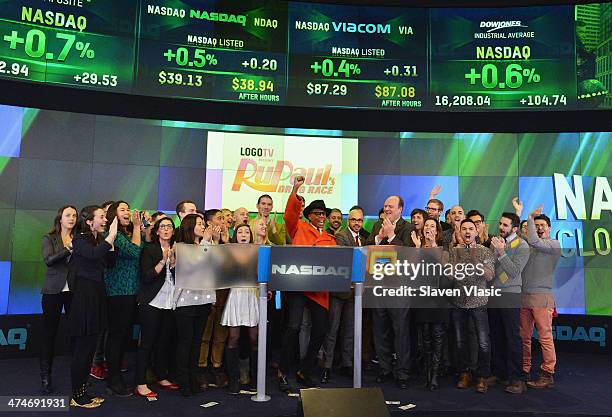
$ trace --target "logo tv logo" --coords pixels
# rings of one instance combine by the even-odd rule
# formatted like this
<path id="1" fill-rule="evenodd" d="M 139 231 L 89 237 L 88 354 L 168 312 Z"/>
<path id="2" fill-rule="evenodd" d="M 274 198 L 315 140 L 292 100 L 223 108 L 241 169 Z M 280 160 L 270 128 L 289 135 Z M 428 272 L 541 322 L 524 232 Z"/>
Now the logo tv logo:
<path id="1" fill-rule="evenodd" d="M 28 334 L 27 328 L 12 328 L 6 332 L 0 329 L 0 346 L 19 346 L 19 350 L 25 350 Z"/>
<path id="2" fill-rule="evenodd" d="M 606 347 L 606 328 L 602 327 L 593 327 L 587 328 L 580 326 L 575 328 L 575 329 L 570 326 L 556 325 L 558 326 L 552 326 L 553 339 L 560 341 L 571 341 L 592 342 L 599 343 L 600 347 Z M 538 338 L 536 329 L 534 327 L 533 337 Z"/>

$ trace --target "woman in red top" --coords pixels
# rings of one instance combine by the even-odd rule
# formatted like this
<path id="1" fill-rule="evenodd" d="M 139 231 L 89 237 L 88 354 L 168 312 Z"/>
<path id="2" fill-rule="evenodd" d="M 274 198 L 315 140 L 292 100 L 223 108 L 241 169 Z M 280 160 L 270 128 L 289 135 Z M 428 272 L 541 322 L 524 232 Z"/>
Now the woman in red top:
<path id="1" fill-rule="evenodd" d="M 286 297 L 289 314 L 288 322 L 282 341 L 282 357 L 278 371 L 279 389 L 284 392 L 288 392 L 292 390 L 286 378 L 286 373 L 297 353 L 297 337 L 302 320 L 304 307 L 308 307 L 311 314 L 312 326 L 310 339 L 306 355 L 299 365 L 296 375 L 296 381 L 313 388 L 316 384 L 309 375 L 317 367 L 317 354 L 323 342 L 328 329 L 328 307 L 329 301 L 327 292 L 287 292 Z M 327 209 L 323 200 L 316 200 L 312 202 L 305 208 L 303 213 L 309 222 L 301 220 L 302 201 L 297 195 L 298 190 L 304 183 L 304 177 L 298 175 L 295 179 L 294 187 L 288 199 L 284 217 L 285 225 L 293 245 L 326 246 L 335 246 L 336 242 L 334 237 L 328 234 L 324 229 L 325 221 L 331 210 Z"/>

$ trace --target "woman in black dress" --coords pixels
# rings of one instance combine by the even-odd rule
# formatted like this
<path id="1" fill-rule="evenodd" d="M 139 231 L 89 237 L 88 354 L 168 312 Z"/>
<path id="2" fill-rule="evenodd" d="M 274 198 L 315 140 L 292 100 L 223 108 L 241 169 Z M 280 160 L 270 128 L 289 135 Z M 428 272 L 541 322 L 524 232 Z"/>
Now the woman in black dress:
<path id="1" fill-rule="evenodd" d="M 57 331 L 63 308 L 66 315 L 69 313 L 72 296 L 72 292 L 67 283 L 68 271 L 68 263 L 72 250 L 72 240 L 77 217 L 77 209 L 73 206 L 68 205 L 60 208 L 54 220 L 53 229 L 42 238 L 42 255 L 47 268 L 44 285 L 41 291 L 42 295 L 41 299 L 44 337 L 41 344 L 40 365 L 41 385 L 44 393 L 52 393 L 52 380 L 51 375 Z"/>
<path id="2" fill-rule="evenodd" d="M 109 225 L 107 238 L 102 236 L 105 230 L 106 220 L 103 208 L 96 206 L 89 206 L 82 209 L 80 213 L 73 242 L 73 251 L 69 274 L 69 285 L 74 294 L 69 316 L 70 332 L 75 344 L 71 367 L 71 379 L 73 394 L 70 404 L 75 407 L 90 408 L 98 407 L 104 401 L 101 397 L 91 398 L 87 393 L 87 381 L 91 364 L 99 335 L 106 329 L 107 323 L 106 294 L 104 280 L 104 268 L 113 266 L 114 258 L 113 244 L 117 234 L 117 218 Z"/>

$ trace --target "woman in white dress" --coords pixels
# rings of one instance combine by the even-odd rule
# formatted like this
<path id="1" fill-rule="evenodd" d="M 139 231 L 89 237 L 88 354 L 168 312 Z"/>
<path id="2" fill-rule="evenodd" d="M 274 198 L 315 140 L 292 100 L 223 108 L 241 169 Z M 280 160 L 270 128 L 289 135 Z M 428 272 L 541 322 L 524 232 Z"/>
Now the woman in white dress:
<path id="1" fill-rule="evenodd" d="M 226 348 L 226 363 L 229 380 L 229 394 L 238 394 L 240 390 L 239 373 L 239 352 L 238 345 L 242 326 L 247 327 L 251 346 L 250 363 L 250 389 L 254 388 L 256 383 L 258 326 L 259 322 L 258 293 L 257 287 L 248 288 L 231 288 L 221 320 L 221 324 L 230 328 Z M 256 236 L 254 237 L 248 224 L 240 224 L 235 230 L 230 243 L 248 244 L 253 243 L 260 244 L 264 243 L 266 235 L 266 224 L 262 221 L 255 226 Z"/>

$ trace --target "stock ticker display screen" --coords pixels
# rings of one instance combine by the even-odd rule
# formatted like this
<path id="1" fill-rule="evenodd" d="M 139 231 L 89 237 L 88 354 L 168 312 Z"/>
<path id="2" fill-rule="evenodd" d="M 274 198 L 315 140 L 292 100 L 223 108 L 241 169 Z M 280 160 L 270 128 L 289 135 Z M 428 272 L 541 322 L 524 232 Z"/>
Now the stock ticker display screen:
<path id="1" fill-rule="evenodd" d="M 292 106 L 441 111 L 545 110 L 612 109 L 612 97 L 609 90 L 612 79 L 612 3 L 506 8 L 463 8 L 441 9 L 351 6 L 268 0 L 0 0 L 0 78 L 148 96 Z"/>

